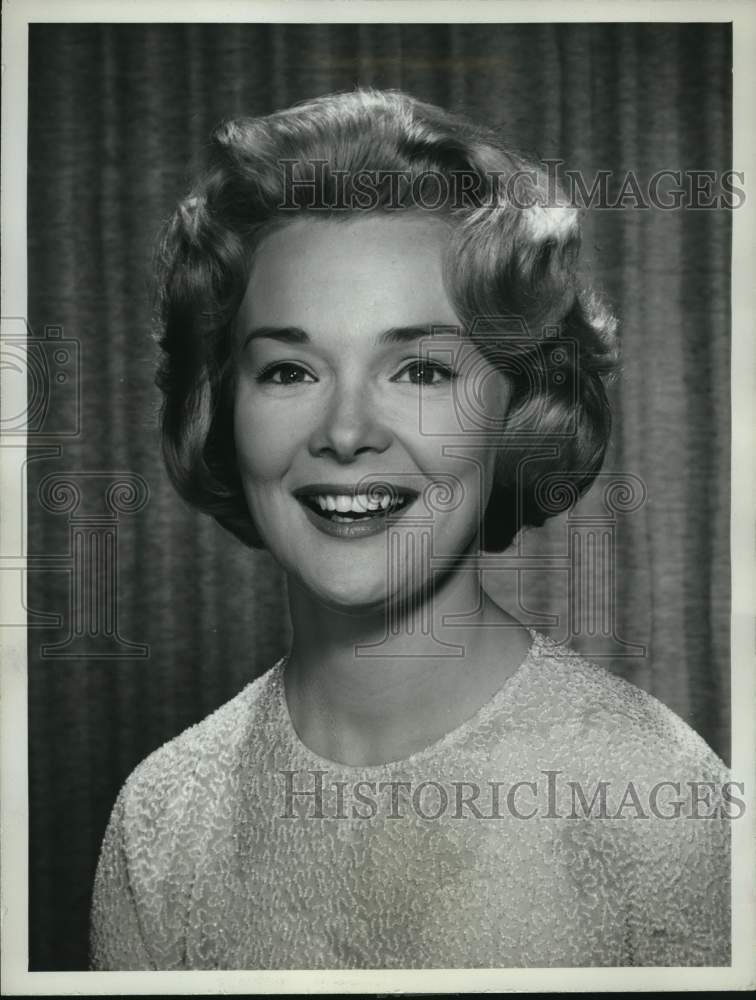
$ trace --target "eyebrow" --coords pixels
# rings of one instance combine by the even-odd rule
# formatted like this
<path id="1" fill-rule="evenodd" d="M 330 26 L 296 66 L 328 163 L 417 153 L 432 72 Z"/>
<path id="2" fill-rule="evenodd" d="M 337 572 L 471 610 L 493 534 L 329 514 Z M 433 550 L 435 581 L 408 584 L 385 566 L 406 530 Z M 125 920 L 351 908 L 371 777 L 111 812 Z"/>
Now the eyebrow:
<path id="1" fill-rule="evenodd" d="M 459 328 L 453 325 L 445 324 L 430 324 L 426 326 L 413 325 L 389 328 L 381 333 L 377 339 L 378 343 L 382 345 L 405 344 L 426 337 L 442 334 L 451 335 L 459 335 Z M 310 342 L 310 338 L 306 331 L 298 327 L 284 327 L 262 326 L 254 329 L 248 333 L 244 340 L 243 348 L 253 339 L 266 338 L 289 344 L 301 344 Z"/>

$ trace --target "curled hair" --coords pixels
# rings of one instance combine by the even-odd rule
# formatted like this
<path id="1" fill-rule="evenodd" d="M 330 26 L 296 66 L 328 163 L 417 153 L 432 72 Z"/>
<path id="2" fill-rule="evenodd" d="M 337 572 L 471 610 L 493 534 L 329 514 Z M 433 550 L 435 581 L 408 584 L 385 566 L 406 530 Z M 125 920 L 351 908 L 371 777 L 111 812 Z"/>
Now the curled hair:
<path id="1" fill-rule="evenodd" d="M 206 170 L 164 226 L 157 249 L 158 337 L 162 353 L 156 381 L 163 394 L 161 421 L 164 454 L 170 478 L 181 495 L 249 545 L 261 545 L 243 493 L 234 447 L 232 325 L 246 290 L 256 248 L 268 233 L 300 217 L 347 219 L 363 213 L 409 211 L 439 214 L 451 224 L 445 263 L 445 284 L 466 332 L 510 377 L 514 395 L 501 434 L 494 488 L 483 522 L 483 546 L 491 551 L 507 548 L 521 528 L 540 524 L 567 507 L 590 486 L 603 461 L 612 423 L 604 385 L 617 369 L 616 322 L 596 296 L 581 288 L 575 274 L 580 236 L 576 209 L 567 202 L 542 164 L 505 147 L 492 131 L 398 91 L 360 90 L 322 97 L 267 116 L 227 120 L 212 132 Z M 560 471 L 572 483 L 560 502 L 543 503 L 537 487 L 544 475 Z"/>

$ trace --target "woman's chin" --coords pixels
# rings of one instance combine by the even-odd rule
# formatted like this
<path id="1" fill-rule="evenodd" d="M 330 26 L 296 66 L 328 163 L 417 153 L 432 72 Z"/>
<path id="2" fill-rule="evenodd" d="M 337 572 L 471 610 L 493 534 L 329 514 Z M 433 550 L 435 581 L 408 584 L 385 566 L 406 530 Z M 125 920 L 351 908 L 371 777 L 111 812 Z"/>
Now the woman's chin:
<path id="1" fill-rule="evenodd" d="M 393 588 L 389 590 L 384 579 L 377 579 L 373 581 L 346 578 L 340 581 L 331 579 L 326 585 L 322 579 L 308 581 L 299 576 L 297 580 L 298 588 L 304 591 L 316 604 L 342 614 L 358 616 L 386 614 L 391 605 L 407 603 L 411 595 L 404 596 Z"/>
<path id="2" fill-rule="evenodd" d="M 387 594 L 384 586 L 369 587 L 365 586 L 334 586 L 324 587 L 320 585 L 315 588 L 306 588 L 319 604 L 330 609 L 344 614 L 361 615 L 383 613 L 386 606 Z"/>

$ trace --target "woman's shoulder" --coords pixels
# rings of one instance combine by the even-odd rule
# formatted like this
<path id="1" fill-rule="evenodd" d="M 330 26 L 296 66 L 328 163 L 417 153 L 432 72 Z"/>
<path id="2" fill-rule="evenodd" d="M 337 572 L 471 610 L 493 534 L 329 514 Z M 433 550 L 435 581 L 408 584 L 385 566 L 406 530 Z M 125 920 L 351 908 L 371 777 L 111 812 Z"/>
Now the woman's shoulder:
<path id="1" fill-rule="evenodd" d="M 271 682 L 278 663 L 248 684 L 237 694 L 200 721 L 190 726 L 155 750 L 140 762 L 128 776 L 122 790 L 126 812 L 158 809 L 164 812 L 171 807 L 181 808 L 181 803 L 188 801 L 200 786 L 207 794 L 214 789 L 219 790 L 233 773 L 246 737 L 256 725 L 256 720 L 265 711 L 270 696 Z"/>
<path id="2" fill-rule="evenodd" d="M 529 673 L 526 697 L 531 700 L 531 711 L 536 710 L 541 726 L 545 726 L 568 742 L 574 742 L 608 767 L 613 763 L 624 769 L 633 765 L 646 772 L 683 769 L 717 780 L 725 780 L 727 767 L 700 735 L 674 711 L 648 691 L 617 675 L 567 646 L 561 645 L 542 633 L 536 633 L 531 659 L 534 669 Z"/>
<path id="3" fill-rule="evenodd" d="M 538 762 L 553 780 L 553 802 L 549 799 L 549 822 L 563 852 L 575 861 L 571 871 L 593 898 L 602 879 L 615 886 L 624 900 L 627 942 L 635 965 L 727 965 L 730 960 L 730 821 L 738 814 L 737 799 L 731 793 L 729 770 L 697 732 L 655 696 L 578 653 L 538 633 L 521 699 L 535 727 L 531 744 L 525 732 L 521 743 L 536 748 Z"/>
<path id="4" fill-rule="evenodd" d="M 162 956 L 159 968 L 181 967 L 184 918 L 190 899 L 197 859 L 218 857 L 234 832 L 233 813 L 228 806 L 230 783 L 238 780 L 241 749 L 251 728 L 258 725 L 264 712 L 274 666 L 197 724 L 191 726 L 146 757 L 128 776 L 116 799 L 102 843 L 93 898 L 93 956 L 97 968 L 150 968 L 150 954 Z"/>

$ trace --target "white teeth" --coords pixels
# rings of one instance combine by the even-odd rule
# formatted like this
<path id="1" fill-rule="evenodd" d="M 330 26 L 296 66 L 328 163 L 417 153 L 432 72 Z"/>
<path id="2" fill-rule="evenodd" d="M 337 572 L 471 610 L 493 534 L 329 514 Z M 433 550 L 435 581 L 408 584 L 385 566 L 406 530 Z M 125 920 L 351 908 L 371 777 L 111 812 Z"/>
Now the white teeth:
<path id="1" fill-rule="evenodd" d="M 405 503 L 406 498 L 402 496 L 393 496 L 387 492 L 380 496 L 370 496 L 366 494 L 348 495 L 344 494 L 336 495 L 322 495 L 312 496 L 312 500 L 316 502 L 321 511 L 342 514 L 386 511 L 390 506 L 399 507 Z"/>

